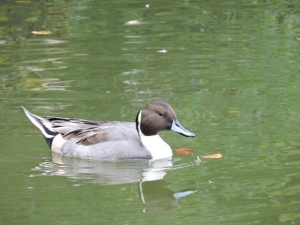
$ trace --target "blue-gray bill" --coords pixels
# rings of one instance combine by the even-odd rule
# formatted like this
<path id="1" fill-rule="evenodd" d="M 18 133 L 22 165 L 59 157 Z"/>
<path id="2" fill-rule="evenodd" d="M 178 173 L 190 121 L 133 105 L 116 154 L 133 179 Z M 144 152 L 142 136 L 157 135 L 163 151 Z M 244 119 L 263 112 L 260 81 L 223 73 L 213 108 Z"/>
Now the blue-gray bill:
<path id="1" fill-rule="evenodd" d="M 187 137 L 195 137 L 195 134 L 186 129 L 180 124 L 178 120 L 173 120 L 172 127 L 171 125 L 171 130 L 180 134 Z"/>

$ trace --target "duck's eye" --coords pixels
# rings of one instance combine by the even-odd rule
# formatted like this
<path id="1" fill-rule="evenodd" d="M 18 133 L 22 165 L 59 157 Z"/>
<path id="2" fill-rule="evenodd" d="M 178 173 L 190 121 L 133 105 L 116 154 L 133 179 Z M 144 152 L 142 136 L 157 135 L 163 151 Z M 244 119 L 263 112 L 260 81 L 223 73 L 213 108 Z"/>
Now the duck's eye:
<path id="1" fill-rule="evenodd" d="M 159 116 L 163 116 L 165 114 L 158 112 L 158 113 Z"/>

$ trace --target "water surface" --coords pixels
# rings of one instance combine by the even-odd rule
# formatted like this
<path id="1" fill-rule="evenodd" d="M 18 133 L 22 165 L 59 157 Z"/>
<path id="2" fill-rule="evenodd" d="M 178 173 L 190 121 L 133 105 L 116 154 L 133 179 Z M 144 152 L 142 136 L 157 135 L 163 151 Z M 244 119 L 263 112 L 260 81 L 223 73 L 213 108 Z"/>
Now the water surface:
<path id="1" fill-rule="evenodd" d="M 219 224 L 299 224 L 299 175 L 300 155 L 299 128 L 299 71 L 300 19 L 298 3 L 283 1 L 174 1 L 170 2 L 120 1 L 103 2 L 99 1 L 7 1 L 2 3 L 0 21 L 0 93 L 1 125 L 0 138 L 0 168 L 2 179 L 0 187 L 1 198 L 0 207 L 2 224 Z M 144 162 L 100 162 L 63 158 L 52 154 L 38 131 L 25 116 L 20 105 L 39 115 L 47 115 L 82 118 L 94 120 L 111 120 L 134 121 L 137 111 L 153 99 L 160 99 L 172 105 L 182 125 L 196 134 L 194 139 L 186 138 L 172 132 L 164 132 L 160 135 L 174 150 L 173 160 L 155 164 Z M 222 159 L 203 159 L 197 162 L 197 157 L 216 153 L 222 154 Z M 195 152 L 191 155 L 177 154 L 175 149 L 190 148 Z M 42 30 L 52 34 L 40 34 Z"/>

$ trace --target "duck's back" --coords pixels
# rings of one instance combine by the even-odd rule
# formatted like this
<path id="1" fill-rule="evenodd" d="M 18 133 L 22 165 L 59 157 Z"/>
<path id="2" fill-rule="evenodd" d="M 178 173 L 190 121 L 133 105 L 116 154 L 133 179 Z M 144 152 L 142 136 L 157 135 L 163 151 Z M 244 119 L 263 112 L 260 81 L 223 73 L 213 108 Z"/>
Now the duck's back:
<path id="1" fill-rule="evenodd" d="M 136 128 L 136 124 L 133 122 L 109 122 L 100 126 L 95 130 L 95 134 L 91 140 L 88 144 L 76 143 L 82 138 L 78 137 L 73 137 L 69 138 L 63 146 L 61 153 L 62 155 L 72 157 L 76 157 L 86 159 L 92 159 L 96 160 L 103 159 L 151 159 L 151 155 L 149 151 L 143 146 L 138 135 Z"/>

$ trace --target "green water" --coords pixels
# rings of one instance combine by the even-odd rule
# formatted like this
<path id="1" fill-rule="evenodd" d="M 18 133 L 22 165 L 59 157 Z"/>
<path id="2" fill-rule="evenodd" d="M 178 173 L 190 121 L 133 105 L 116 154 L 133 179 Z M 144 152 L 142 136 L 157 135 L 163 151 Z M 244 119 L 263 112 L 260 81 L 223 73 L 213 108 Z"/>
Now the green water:
<path id="1" fill-rule="evenodd" d="M 1 176 L 0 195 L 0 224 L 197 224 L 300 224 L 300 183 L 299 179 L 300 155 L 299 127 L 300 123 L 300 78 L 299 74 L 300 24 L 299 2 L 293 1 L 83 1 L 58 1 L 5 1 L 0 4 L 0 117 L 1 121 L 0 140 L 0 172 Z M 20 104 L 39 115 L 48 115 L 96 120 L 112 120 L 133 121 L 138 110 L 153 99 L 160 99 L 172 105 L 182 125 L 196 134 L 194 139 L 184 137 L 172 132 L 164 132 L 160 135 L 174 150 L 173 160 L 160 166 L 139 162 L 97 162 L 64 158 L 52 155 L 41 135 L 21 111 Z M 216 153 L 222 154 L 222 159 L 203 159 L 197 162 L 197 157 Z M 193 155 L 184 155 L 174 152 L 180 148 L 190 148 L 195 151 Z M 32 34 L 32 31 L 52 31 L 47 35 Z"/>

